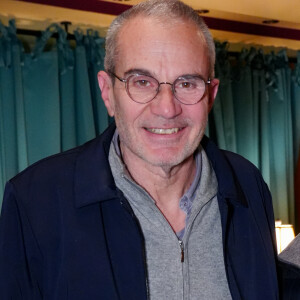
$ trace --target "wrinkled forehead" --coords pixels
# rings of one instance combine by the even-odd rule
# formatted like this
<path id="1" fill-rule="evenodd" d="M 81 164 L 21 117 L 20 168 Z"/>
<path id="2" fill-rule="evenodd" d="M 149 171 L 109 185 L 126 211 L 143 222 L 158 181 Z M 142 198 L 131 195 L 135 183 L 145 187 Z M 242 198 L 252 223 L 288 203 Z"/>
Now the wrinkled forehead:
<path id="1" fill-rule="evenodd" d="M 208 58 L 208 51 L 206 42 L 202 32 L 193 22 L 185 20 L 171 20 L 167 18 L 163 18 L 143 17 L 139 16 L 127 21 L 121 29 L 117 39 L 117 53 L 115 63 L 116 69 L 130 61 L 133 62 L 141 68 L 151 60 L 152 64 L 160 60 L 162 65 L 165 61 L 173 59 L 173 64 L 177 61 L 189 61 L 195 57 L 195 62 L 203 63 L 207 64 Z"/>

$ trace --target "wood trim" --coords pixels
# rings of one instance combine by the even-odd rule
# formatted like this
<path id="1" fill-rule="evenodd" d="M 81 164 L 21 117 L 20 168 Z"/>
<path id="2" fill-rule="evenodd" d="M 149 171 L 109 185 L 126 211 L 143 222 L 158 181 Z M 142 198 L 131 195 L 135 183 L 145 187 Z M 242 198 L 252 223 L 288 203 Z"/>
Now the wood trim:
<path id="1" fill-rule="evenodd" d="M 300 30 L 296 29 L 287 28 L 279 27 L 272 25 L 263 25 L 245 22 L 223 19 L 208 17 L 203 16 L 203 18 L 210 29 L 233 32 L 247 34 L 270 37 L 276 38 L 296 40 L 300 40 Z M 20 1 L 48 5 L 73 9 L 93 12 L 114 15 L 118 15 L 133 6 L 122 3 L 112 2 L 97 0 L 90 0 L 86 1 L 80 0 L 17 0 Z"/>

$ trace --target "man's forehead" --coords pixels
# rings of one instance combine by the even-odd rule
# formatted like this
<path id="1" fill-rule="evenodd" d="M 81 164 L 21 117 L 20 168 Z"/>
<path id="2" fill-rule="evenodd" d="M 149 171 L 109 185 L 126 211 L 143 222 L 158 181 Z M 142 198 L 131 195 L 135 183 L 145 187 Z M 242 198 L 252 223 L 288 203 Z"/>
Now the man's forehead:
<path id="1" fill-rule="evenodd" d="M 126 72 L 129 68 L 141 68 L 151 70 L 153 68 L 159 72 L 159 68 L 164 67 L 171 63 L 175 64 L 186 61 L 192 60 L 194 56 L 198 58 L 197 62 L 192 70 L 187 68 L 182 72 L 196 72 L 203 68 L 203 61 L 207 62 L 207 48 L 205 40 L 202 33 L 194 23 L 188 22 L 174 22 L 171 24 L 163 22 L 159 20 L 147 17 L 145 18 L 136 17 L 125 24 L 118 38 L 118 53 L 116 63 L 116 68 L 121 67 L 122 71 Z M 198 62 L 201 67 L 198 67 Z M 180 67 L 183 67 L 181 63 Z"/>
<path id="2" fill-rule="evenodd" d="M 200 42 L 198 47 L 206 46 L 206 41 L 202 32 L 198 26 L 194 22 L 187 20 L 170 20 L 166 18 L 160 19 L 152 17 L 147 17 L 137 16 L 125 22 L 120 31 L 117 38 L 117 45 L 118 47 L 126 45 L 134 46 L 140 41 L 139 46 L 148 41 L 155 44 L 158 40 L 161 42 L 160 36 L 164 36 L 165 43 L 169 42 L 172 40 L 181 39 L 187 42 L 189 37 L 189 42 Z M 183 37 L 182 32 L 186 32 Z M 188 47 L 188 44 L 184 46 Z M 131 43 L 134 42 L 134 45 Z"/>
<path id="3" fill-rule="evenodd" d="M 143 27 L 144 34 L 147 34 L 147 31 L 158 30 L 156 31 L 162 30 L 171 31 L 175 27 L 181 28 L 188 27 L 194 33 L 192 34 L 197 34 L 203 36 L 202 32 L 196 23 L 191 20 L 187 19 L 181 18 L 174 19 L 167 16 L 147 16 L 140 15 L 133 17 L 125 22 L 121 28 L 119 34 L 119 38 L 131 32 L 136 33 L 140 27 Z"/>

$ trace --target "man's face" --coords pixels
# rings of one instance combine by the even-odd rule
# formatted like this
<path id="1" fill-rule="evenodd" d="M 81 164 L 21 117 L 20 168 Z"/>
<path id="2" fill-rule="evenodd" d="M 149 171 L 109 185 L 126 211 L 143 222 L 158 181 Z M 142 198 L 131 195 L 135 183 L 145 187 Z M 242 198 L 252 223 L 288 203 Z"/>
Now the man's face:
<path id="1" fill-rule="evenodd" d="M 170 85 L 161 85 L 159 94 L 150 103 L 142 104 L 134 102 L 126 93 L 125 84 L 116 79 L 114 86 L 108 77 L 101 82 L 101 72 L 99 73 L 99 80 L 105 104 L 110 114 L 114 116 L 120 137 L 122 154 L 125 162 L 133 161 L 149 167 L 157 166 L 171 168 L 190 158 L 202 139 L 207 121 L 208 114 L 211 108 L 218 86 L 218 81 L 214 80 L 202 100 L 195 105 L 183 105 L 173 95 Z M 208 79 L 209 67 L 204 39 L 197 31 L 193 24 L 179 23 L 164 25 L 150 18 L 138 18 L 130 21 L 121 31 L 119 37 L 119 53 L 115 73 L 122 78 L 130 71 L 144 72 L 154 77 L 160 82 L 168 82 L 173 83 L 179 76 L 189 74 L 199 74 L 206 80 Z M 108 92 L 103 91 L 107 87 Z"/>

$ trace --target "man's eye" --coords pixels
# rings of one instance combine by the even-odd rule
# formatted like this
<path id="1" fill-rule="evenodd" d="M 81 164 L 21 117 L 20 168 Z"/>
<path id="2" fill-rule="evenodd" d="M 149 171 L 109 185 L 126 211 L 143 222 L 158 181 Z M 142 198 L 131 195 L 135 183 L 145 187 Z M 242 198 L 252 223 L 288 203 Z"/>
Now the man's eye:
<path id="1" fill-rule="evenodd" d="M 136 86 L 145 87 L 149 86 L 150 84 L 150 82 L 149 81 L 144 79 L 139 79 L 141 80 L 136 80 L 135 83 Z"/>
<path id="2" fill-rule="evenodd" d="M 180 85 L 184 88 L 190 88 L 191 87 L 191 83 L 189 82 L 184 82 Z"/>
<path id="3" fill-rule="evenodd" d="M 143 89 L 148 88 L 146 89 L 153 88 L 154 84 L 150 79 L 144 76 L 136 76 L 131 79 L 130 84 L 133 87 L 139 89 Z"/>
<path id="4" fill-rule="evenodd" d="M 184 89 L 191 89 L 195 87 L 195 86 L 192 82 L 186 81 L 182 81 L 184 82 L 180 82 L 178 85 L 179 88 Z"/>

